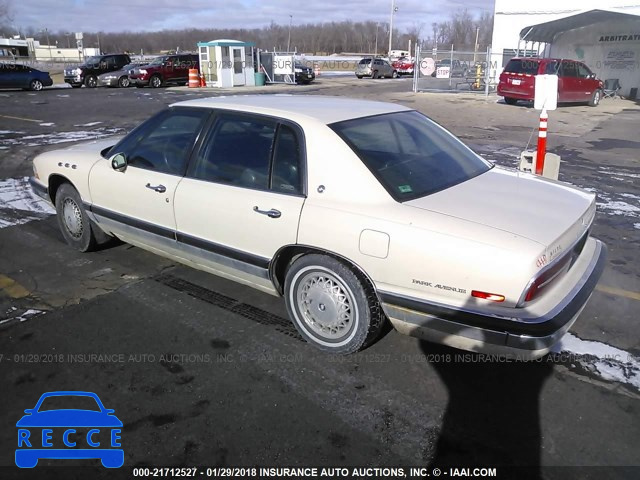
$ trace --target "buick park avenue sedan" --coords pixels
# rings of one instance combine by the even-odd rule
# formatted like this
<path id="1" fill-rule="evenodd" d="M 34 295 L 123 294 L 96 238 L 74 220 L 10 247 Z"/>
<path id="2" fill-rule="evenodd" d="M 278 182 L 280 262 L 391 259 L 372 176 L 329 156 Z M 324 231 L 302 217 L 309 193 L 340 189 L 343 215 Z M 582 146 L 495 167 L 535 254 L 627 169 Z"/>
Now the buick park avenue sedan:
<path id="1" fill-rule="evenodd" d="M 96 141 L 41 154 L 34 161 L 33 189 L 55 205 L 62 234 L 71 246 L 86 252 L 110 236 L 283 298 L 292 322 L 308 342 L 325 351 L 344 354 L 360 350 L 375 341 L 388 320 L 400 332 L 463 349 L 527 358 L 543 356 L 567 331 L 583 309 L 604 267 L 605 245 L 588 235 L 596 212 L 594 195 L 561 183 L 496 167 L 477 155 L 446 130 L 419 112 L 394 104 L 331 97 L 263 95 L 192 100 L 173 104 L 123 137 Z"/>

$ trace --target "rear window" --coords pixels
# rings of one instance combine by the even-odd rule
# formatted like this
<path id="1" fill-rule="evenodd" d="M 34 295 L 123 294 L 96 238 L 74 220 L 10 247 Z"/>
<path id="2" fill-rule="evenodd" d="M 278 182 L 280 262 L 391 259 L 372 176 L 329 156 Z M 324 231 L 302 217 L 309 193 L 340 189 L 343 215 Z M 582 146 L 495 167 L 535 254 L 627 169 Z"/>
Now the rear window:
<path id="1" fill-rule="evenodd" d="M 371 63 L 371 59 L 363 59 L 359 61 L 359 65 L 369 65 Z"/>
<path id="2" fill-rule="evenodd" d="M 394 199 L 401 202 L 411 200 L 440 191 L 470 179 L 489 170 L 492 165 L 474 153 L 459 140 L 440 126 L 423 115 L 415 111 L 409 111 L 361 118 L 337 123 L 330 126 L 355 152 Z"/>
<path id="3" fill-rule="evenodd" d="M 511 59 L 507 64 L 504 71 L 510 73 L 516 73 L 536 75 L 538 72 L 539 60 L 533 59 Z"/>

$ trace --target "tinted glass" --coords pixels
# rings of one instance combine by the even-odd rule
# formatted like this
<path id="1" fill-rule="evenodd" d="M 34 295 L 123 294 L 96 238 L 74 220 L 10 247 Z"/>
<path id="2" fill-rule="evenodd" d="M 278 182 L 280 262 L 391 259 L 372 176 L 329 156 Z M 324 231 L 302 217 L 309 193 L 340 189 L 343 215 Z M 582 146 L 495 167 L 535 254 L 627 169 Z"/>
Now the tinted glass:
<path id="1" fill-rule="evenodd" d="M 554 61 L 547 63 L 545 69 L 545 74 L 556 75 L 558 74 L 558 63 L 557 61 Z"/>
<path id="2" fill-rule="evenodd" d="M 578 76 L 581 78 L 587 78 L 592 72 L 583 64 L 577 64 Z"/>
<path id="3" fill-rule="evenodd" d="M 194 178 L 210 181 L 220 182 L 254 189 L 269 189 L 269 169 L 276 128 L 276 123 L 268 119 L 257 118 L 223 113 L 215 124 L 213 132 L 205 141 L 200 151 L 196 165 L 191 174 Z"/>
<path id="4" fill-rule="evenodd" d="M 575 62 L 571 62 L 563 61 L 561 65 L 561 76 L 566 77 L 577 77 L 578 75 L 577 65 Z"/>
<path id="5" fill-rule="evenodd" d="M 363 118 L 341 122 L 331 125 L 332 129 L 343 138 L 376 177 L 394 199 L 398 201 L 405 201 L 431 194 L 468 180 L 489 170 L 492 165 L 479 157 L 451 134 L 418 112 L 412 111 Z"/>
<path id="6" fill-rule="evenodd" d="M 504 71 L 510 73 L 518 73 L 535 75 L 538 73 L 539 61 L 534 59 L 511 59 L 507 64 Z"/>
<path id="7" fill-rule="evenodd" d="M 158 118 L 146 128 L 133 135 L 129 146 L 124 143 L 116 149 L 112 149 L 113 153 L 125 153 L 129 164 L 133 166 L 170 174 L 183 175 L 191 149 L 203 124 L 210 112 L 205 109 L 186 109 L 176 108 L 170 110 Z"/>
<path id="8" fill-rule="evenodd" d="M 271 179 L 271 189 L 277 192 L 298 194 L 302 193 L 301 170 L 301 153 L 298 139 L 293 129 L 285 125 L 281 125 L 278 130 L 274 151 Z"/>
<path id="9" fill-rule="evenodd" d="M 371 59 L 363 59 L 359 61 L 359 65 L 369 65 L 371 63 Z"/>

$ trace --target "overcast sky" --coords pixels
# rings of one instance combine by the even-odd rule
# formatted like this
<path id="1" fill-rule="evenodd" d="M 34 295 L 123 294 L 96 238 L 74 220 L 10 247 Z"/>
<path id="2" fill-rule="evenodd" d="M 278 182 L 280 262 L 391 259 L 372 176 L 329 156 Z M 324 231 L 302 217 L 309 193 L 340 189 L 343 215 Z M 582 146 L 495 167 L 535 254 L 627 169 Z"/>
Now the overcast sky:
<path id="1" fill-rule="evenodd" d="M 288 26 L 291 14 L 293 25 L 341 20 L 389 22 L 392 0 L 230 0 L 63 0 L 10 0 L 15 28 L 29 27 L 59 31 L 151 31 L 166 29 L 201 28 L 253 28 L 268 25 L 271 21 Z M 424 33 L 431 32 L 431 23 L 445 19 L 454 11 L 466 8 L 475 16 L 484 11 L 493 12 L 494 0 L 395 0 L 398 10 L 394 18 L 394 25 L 402 29 L 410 28 L 416 24 L 424 24 Z"/>

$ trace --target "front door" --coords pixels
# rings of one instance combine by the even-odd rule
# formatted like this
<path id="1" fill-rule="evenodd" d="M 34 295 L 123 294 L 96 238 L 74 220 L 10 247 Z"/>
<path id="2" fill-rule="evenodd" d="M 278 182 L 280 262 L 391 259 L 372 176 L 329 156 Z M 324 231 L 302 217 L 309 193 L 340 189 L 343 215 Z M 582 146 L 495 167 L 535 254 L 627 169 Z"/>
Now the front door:
<path id="1" fill-rule="evenodd" d="M 241 86 L 245 85 L 244 60 L 244 47 L 230 47 L 233 66 L 233 86 Z"/>
<path id="2" fill-rule="evenodd" d="M 275 119 L 235 113 L 221 113 L 176 192 L 175 205 L 178 240 L 196 252 L 200 252 L 202 264 L 237 280 L 259 285 L 266 285 L 267 265 L 281 246 L 296 243 L 299 218 L 304 201 L 301 148 L 302 136 L 296 127 L 281 123 Z"/>
<path id="3" fill-rule="evenodd" d="M 120 152 L 127 158 L 127 167 L 122 171 L 113 170 L 110 160 L 105 160 L 97 163 L 90 172 L 89 185 L 92 202 L 91 209 L 100 223 L 104 223 L 107 230 L 117 232 L 125 241 L 138 242 L 152 246 L 175 240 L 174 200 L 176 188 L 183 177 L 191 150 L 197 136 L 210 113 L 208 109 L 183 108 L 177 107 L 165 111 L 148 121 L 133 132 L 111 150 L 110 157 Z"/>

